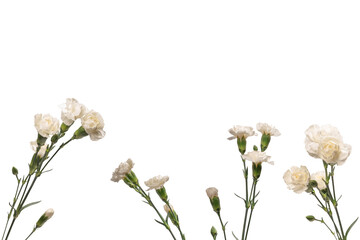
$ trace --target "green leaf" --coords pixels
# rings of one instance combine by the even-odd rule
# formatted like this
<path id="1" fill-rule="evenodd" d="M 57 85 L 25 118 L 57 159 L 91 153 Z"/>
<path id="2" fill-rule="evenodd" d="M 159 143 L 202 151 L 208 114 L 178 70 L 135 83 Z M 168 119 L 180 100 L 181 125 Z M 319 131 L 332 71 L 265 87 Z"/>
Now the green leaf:
<path id="1" fill-rule="evenodd" d="M 232 234 L 236 240 L 239 240 L 235 235 L 233 231 Z"/>
<path id="2" fill-rule="evenodd" d="M 163 223 L 155 219 L 154 219 L 156 222 L 164 226 L 165 226 Z"/>
<path id="3" fill-rule="evenodd" d="M 236 196 L 241 199 L 246 203 L 246 200 L 240 196 L 235 193 L 234 192 L 235 196 Z"/>
<path id="4" fill-rule="evenodd" d="M 27 204 L 20 209 L 20 212 L 26 208 L 27 208 L 33 205 L 40 203 L 42 201 L 38 201 L 34 202 Z"/>
<path id="5" fill-rule="evenodd" d="M 354 225 L 357 221 L 359 218 L 359 216 L 349 227 L 347 231 L 346 230 L 345 238 L 345 240 L 349 232 Z"/>

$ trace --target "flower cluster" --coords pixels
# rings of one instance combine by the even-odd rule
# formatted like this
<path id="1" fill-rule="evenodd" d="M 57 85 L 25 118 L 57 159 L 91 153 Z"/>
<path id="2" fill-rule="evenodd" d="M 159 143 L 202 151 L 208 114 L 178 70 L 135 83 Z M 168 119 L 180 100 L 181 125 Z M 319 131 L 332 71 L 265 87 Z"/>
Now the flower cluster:
<path id="1" fill-rule="evenodd" d="M 310 174 L 306 166 L 295 167 L 295 166 L 286 171 L 283 178 L 288 188 L 296 193 L 307 192 L 314 196 L 317 201 L 320 208 L 327 213 L 334 226 L 334 230 L 328 226 L 323 218 L 318 219 L 311 215 L 305 217 L 311 222 L 318 221 L 324 224 L 331 233 L 338 240 L 345 240 L 351 228 L 356 223 L 357 219 L 350 226 L 346 232 L 344 231 L 337 206 L 338 206 L 338 199 L 335 194 L 335 183 L 334 179 L 335 171 L 335 167 L 344 164 L 351 152 L 351 146 L 344 143 L 342 137 L 337 128 L 330 125 L 318 126 L 320 125 L 311 125 L 305 132 L 305 146 L 306 150 L 311 157 L 322 160 L 324 171 L 320 171 Z M 333 212 L 336 212 L 336 220 Z"/>
<path id="2" fill-rule="evenodd" d="M 92 110 L 88 111 L 86 107 L 73 98 L 68 98 L 62 106 L 61 117 L 62 123 L 56 118 L 48 114 L 36 114 L 34 117 L 34 125 L 37 131 L 37 137 L 36 141 L 29 142 L 34 153 L 29 164 L 29 172 L 21 178 L 16 167 L 12 167 L 12 174 L 16 177 L 17 183 L 16 193 L 12 203 L 10 203 L 11 208 L 9 212 L 2 239 L 7 240 L 10 234 L 14 224 L 24 209 L 39 203 L 41 201 L 26 204 L 26 201 L 37 180 L 41 177 L 43 173 L 49 171 L 45 169 L 58 152 L 73 140 L 82 138 L 89 135 L 91 140 L 99 140 L 105 136 L 104 125 L 104 121 L 100 114 Z M 52 153 L 55 148 L 58 141 L 63 138 L 77 119 L 81 119 L 81 126 L 75 131 L 70 139 L 58 146 L 57 150 Z M 26 239 L 28 239 L 38 228 L 42 227 L 45 222 L 51 218 L 54 212 L 51 208 L 43 214 L 37 222 L 33 230 Z M 8 224 L 12 216 L 12 223 L 8 229 Z"/>

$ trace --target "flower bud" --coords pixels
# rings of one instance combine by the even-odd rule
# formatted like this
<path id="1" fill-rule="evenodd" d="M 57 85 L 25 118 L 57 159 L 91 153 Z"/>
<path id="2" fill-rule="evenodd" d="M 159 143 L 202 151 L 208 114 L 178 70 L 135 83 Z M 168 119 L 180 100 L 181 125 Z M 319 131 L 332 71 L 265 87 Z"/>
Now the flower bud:
<path id="1" fill-rule="evenodd" d="M 309 216 L 306 216 L 306 219 L 311 222 L 315 221 L 317 219 L 313 216 L 311 215 L 307 215 Z"/>
<path id="2" fill-rule="evenodd" d="M 262 166 L 261 161 L 260 163 L 256 163 L 258 164 L 254 163 L 252 165 L 252 169 L 253 177 L 254 179 L 258 179 L 260 177 L 262 169 Z"/>
<path id="3" fill-rule="evenodd" d="M 55 134 L 51 137 L 51 141 L 53 144 L 57 143 L 58 140 L 60 136 L 59 134 Z"/>
<path id="4" fill-rule="evenodd" d="M 16 176 L 18 175 L 18 171 L 17 168 L 13 167 L 12 168 L 12 174 Z"/>
<path id="5" fill-rule="evenodd" d="M 171 204 L 169 209 L 169 207 L 166 203 L 164 206 L 164 209 L 167 214 L 167 215 L 175 226 L 179 226 L 179 219 L 177 214 L 174 209 L 172 205 Z"/>
<path id="6" fill-rule="evenodd" d="M 269 144 L 271 139 L 271 135 L 269 134 L 262 134 L 261 143 L 261 151 L 264 152 L 267 148 Z"/>
<path id="7" fill-rule="evenodd" d="M 160 187 L 162 188 L 156 189 L 156 191 L 158 195 L 161 199 L 162 201 L 167 202 L 168 200 L 168 195 L 167 195 L 165 187 Z"/>
<path id="8" fill-rule="evenodd" d="M 253 151 L 258 151 L 258 148 L 255 144 L 253 147 Z"/>
<path id="9" fill-rule="evenodd" d="M 238 136 L 237 140 L 238 148 L 239 150 L 242 155 L 245 154 L 246 150 L 246 139 L 245 137 L 239 138 Z"/>
<path id="10" fill-rule="evenodd" d="M 82 126 L 78 128 L 74 133 L 73 138 L 76 139 L 80 139 L 84 137 L 88 136 L 88 134 Z"/>
<path id="11" fill-rule="evenodd" d="M 214 240 L 216 239 L 217 235 L 217 231 L 215 227 L 213 225 L 210 232 Z"/>
<path id="12" fill-rule="evenodd" d="M 206 192 L 210 200 L 211 206 L 212 204 L 213 210 L 217 213 L 219 213 L 221 209 L 220 204 L 220 200 L 218 196 L 218 190 L 216 188 L 212 187 L 211 187 L 207 189 Z"/>
<path id="13" fill-rule="evenodd" d="M 36 228 L 38 228 L 42 227 L 44 223 L 52 217 L 54 213 L 54 210 L 50 208 L 50 209 L 47 210 L 39 219 L 36 224 Z"/>

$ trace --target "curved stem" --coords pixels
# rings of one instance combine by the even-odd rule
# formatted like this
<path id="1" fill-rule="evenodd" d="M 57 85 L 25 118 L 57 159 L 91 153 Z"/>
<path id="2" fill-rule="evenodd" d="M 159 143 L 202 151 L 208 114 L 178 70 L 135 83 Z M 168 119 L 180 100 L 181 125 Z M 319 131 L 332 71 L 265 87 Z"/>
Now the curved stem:
<path id="1" fill-rule="evenodd" d="M 13 201 L 13 203 L 11 207 L 10 214 L 9 212 L 8 216 L 4 230 L 2 237 L 2 240 L 3 240 L 3 239 L 5 235 L 8 224 L 11 217 L 12 212 L 14 208 L 15 203 L 16 205 L 17 198 L 20 182 L 19 178 L 18 181 L 17 186 L 15 194 Z"/>

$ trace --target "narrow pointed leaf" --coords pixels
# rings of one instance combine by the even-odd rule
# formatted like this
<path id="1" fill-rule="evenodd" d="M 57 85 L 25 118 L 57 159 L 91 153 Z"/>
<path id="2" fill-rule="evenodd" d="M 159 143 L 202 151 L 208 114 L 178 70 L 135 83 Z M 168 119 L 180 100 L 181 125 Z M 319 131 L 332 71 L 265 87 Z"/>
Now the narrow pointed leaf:
<path id="1" fill-rule="evenodd" d="M 234 233 L 233 231 L 232 234 L 236 240 L 239 240 Z"/>
<path id="2" fill-rule="evenodd" d="M 345 240 L 349 232 L 354 225 L 357 221 L 359 218 L 359 216 L 349 227 L 347 231 L 346 230 L 345 238 Z"/>
<path id="3" fill-rule="evenodd" d="M 156 222 L 164 226 L 165 226 L 163 223 L 155 219 L 154 219 Z"/>
<path id="4" fill-rule="evenodd" d="M 42 201 L 35 201 L 37 202 L 32 202 L 28 204 L 27 204 L 20 209 L 20 212 L 26 208 L 27 208 L 33 205 L 40 203 Z"/>

